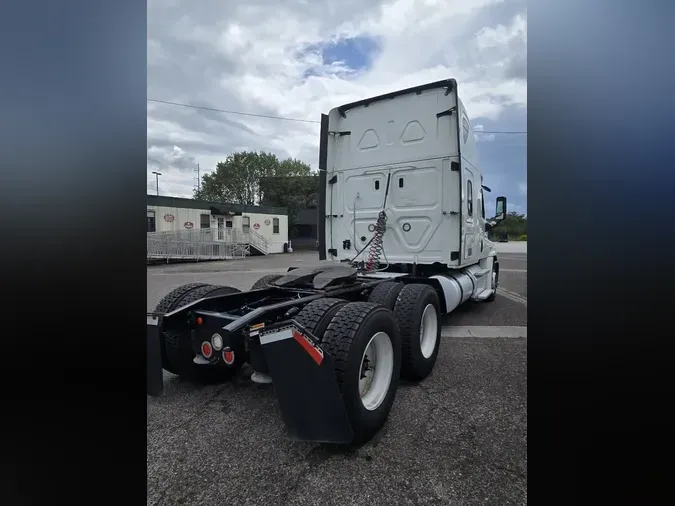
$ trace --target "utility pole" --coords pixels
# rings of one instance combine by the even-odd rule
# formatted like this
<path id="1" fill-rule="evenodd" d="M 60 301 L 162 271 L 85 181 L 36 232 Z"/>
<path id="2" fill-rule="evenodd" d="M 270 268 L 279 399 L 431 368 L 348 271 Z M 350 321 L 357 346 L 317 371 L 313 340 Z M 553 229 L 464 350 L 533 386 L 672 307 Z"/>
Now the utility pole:
<path id="1" fill-rule="evenodd" d="M 197 173 L 197 190 L 199 193 L 200 189 L 200 167 L 198 162 L 197 167 L 195 170 Z"/>
<path id="2" fill-rule="evenodd" d="M 156 175 L 156 193 L 158 197 L 159 195 L 159 186 L 158 179 L 160 175 L 163 175 L 160 173 L 155 171 L 151 172 Z"/>

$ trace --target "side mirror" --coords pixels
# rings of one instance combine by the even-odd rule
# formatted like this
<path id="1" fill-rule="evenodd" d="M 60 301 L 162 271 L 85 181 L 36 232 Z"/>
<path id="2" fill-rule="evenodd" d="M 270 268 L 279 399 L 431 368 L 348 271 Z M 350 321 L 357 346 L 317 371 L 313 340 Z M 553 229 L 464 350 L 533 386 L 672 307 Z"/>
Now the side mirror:
<path id="1" fill-rule="evenodd" d="M 495 220 L 502 220 L 506 217 L 507 213 L 507 200 L 505 196 L 501 196 L 496 198 L 496 209 Z"/>

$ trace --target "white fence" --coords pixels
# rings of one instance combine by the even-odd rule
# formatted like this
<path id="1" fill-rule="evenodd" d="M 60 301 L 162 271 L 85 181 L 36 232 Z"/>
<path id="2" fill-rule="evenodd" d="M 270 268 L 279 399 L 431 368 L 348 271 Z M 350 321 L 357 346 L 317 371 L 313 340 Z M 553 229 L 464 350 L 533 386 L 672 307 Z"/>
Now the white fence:
<path id="1" fill-rule="evenodd" d="M 246 231 L 224 228 L 218 229 L 205 229 L 164 232 L 147 232 L 147 260 L 209 260 L 242 258 L 251 254 L 251 246 L 263 255 L 268 254 L 268 242 L 264 237 L 253 231 Z"/>

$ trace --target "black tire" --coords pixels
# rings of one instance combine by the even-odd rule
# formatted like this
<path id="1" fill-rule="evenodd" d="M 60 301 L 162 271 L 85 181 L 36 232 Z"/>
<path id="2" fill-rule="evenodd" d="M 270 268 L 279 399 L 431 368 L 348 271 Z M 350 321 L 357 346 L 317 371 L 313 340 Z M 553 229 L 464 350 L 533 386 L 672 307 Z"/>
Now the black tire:
<path id="1" fill-rule="evenodd" d="M 174 331 L 164 332 L 163 339 L 166 352 L 167 364 L 171 369 L 163 367 L 168 371 L 178 375 L 183 379 L 200 383 L 208 384 L 223 381 L 232 377 L 247 360 L 247 356 L 243 347 L 235 350 L 235 362 L 230 367 L 224 364 L 212 365 L 198 365 L 193 362 L 194 355 L 189 335 Z M 179 306 L 183 306 L 205 297 L 214 296 L 220 294 L 237 293 L 241 291 L 230 286 L 205 285 L 194 289 L 181 299 Z"/>
<path id="2" fill-rule="evenodd" d="M 497 288 L 499 284 L 499 265 L 497 261 L 496 260 L 493 264 L 493 270 L 496 270 L 496 276 L 494 290 L 492 294 L 484 300 L 486 301 L 484 302 L 492 302 L 496 299 L 497 289 Z"/>
<path id="3" fill-rule="evenodd" d="M 233 293 L 239 293 L 242 291 L 231 286 L 213 285 L 206 285 L 190 291 L 180 302 L 179 307 L 189 304 L 203 298 L 218 295 L 223 295 Z"/>
<path id="4" fill-rule="evenodd" d="M 191 283 L 177 287 L 162 298 L 156 306 L 154 311 L 160 313 L 167 313 L 172 311 L 176 308 L 175 306 L 180 303 L 182 298 L 186 296 L 190 291 L 208 285 L 205 283 Z M 160 344 L 162 363 L 163 369 L 164 369 L 173 374 L 178 374 L 178 371 L 172 366 L 167 357 L 164 339 L 160 339 Z"/>
<path id="5" fill-rule="evenodd" d="M 346 300 L 335 298 L 324 298 L 309 303 L 302 309 L 294 319 L 312 333 L 321 342 L 326 329 L 337 312 L 348 303 Z"/>
<path id="6" fill-rule="evenodd" d="M 434 366 L 439 352 L 441 328 L 441 320 L 440 303 L 438 295 L 433 287 L 423 284 L 408 284 L 400 292 L 394 309 L 394 313 L 400 329 L 402 346 L 402 361 L 401 374 L 403 378 L 414 381 L 426 378 L 431 372 Z M 429 304 L 433 304 L 437 317 L 436 341 L 432 353 L 427 357 L 423 356 L 420 338 L 422 317 L 425 309 Z"/>
<path id="7" fill-rule="evenodd" d="M 360 444 L 367 441 L 384 425 L 391 409 L 397 390 L 401 364 L 401 343 L 398 327 L 391 311 L 377 304 L 365 302 L 352 302 L 342 307 L 332 319 L 324 334 L 322 347 L 332 358 L 340 391 L 354 434 L 353 444 Z M 359 393 L 359 380 L 361 373 L 361 363 L 365 350 L 371 339 L 378 332 L 384 332 L 389 335 L 393 351 L 393 369 L 386 395 L 378 407 L 372 410 L 366 409 Z"/>
<path id="8" fill-rule="evenodd" d="M 155 308 L 155 312 L 166 313 L 173 311 L 175 304 L 181 301 L 179 300 L 190 291 L 203 286 L 207 286 L 207 283 L 190 283 L 177 287 L 162 298 Z"/>
<path id="9" fill-rule="evenodd" d="M 282 277 L 282 275 L 272 274 L 274 275 L 268 275 L 264 276 L 255 282 L 250 290 L 254 290 L 263 289 L 269 287 L 272 282 Z"/>
<path id="10" fill-rule="evenodd" d="M 393 311 L 397 298 L 404 285 L 404 283 L 392 281 L 387 281 L 375 286 L 367 301 L 379 304 Z"/>

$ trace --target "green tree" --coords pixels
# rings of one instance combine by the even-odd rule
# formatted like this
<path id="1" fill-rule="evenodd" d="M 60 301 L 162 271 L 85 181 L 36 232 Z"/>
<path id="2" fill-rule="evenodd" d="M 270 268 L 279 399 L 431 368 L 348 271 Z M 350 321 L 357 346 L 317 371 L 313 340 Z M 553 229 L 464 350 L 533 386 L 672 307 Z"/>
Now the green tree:
<path id="1" fill-rule="evenodd" d="M 525 215 L 514 212 L 509 212 L 506 217 L 490 230 L 490 238 L 498 238 L 502 232 L 506 232 L 510 238 L 516 238 L 527 234 L 527 219 Z"/>
<path id="2" fill-rule="evenodd" d="M 319 177 L 316 175 L 310 175 L 308 169 L 306 175 L 300 173 L 305 170 L 298 168 L 291 173 L 294 175 L 288 176 L 283 175 L 264 178 L 261 181 L 261 192 L 263 196 L 263 205 L 286 207 L 288 211 L 289 223 L 289 233 L 293 232 L 295 227 L 297 216 L 299 211 L 304 208 L 316 206 L 318 201 L 318 193 Z M 301 164 L 304 162 L 297 162 Z"/>
<path id="3" fill-rule="evenodd" d="M 199 190 L 195 190 L 194 195 L 196 199 L 251 205 L 259 204 L 262 198 L 260 187 L 261 178 L 275 175 L 280 169 L 282 164 L 274 154 L 263 152 L 249 152 L 245 151 L 229 155 L 226 160 L 217 164 L 214 172 L 203 175 Z"/>
<path id="4" fill-rule="evenodd" d="M 294 226 L 298 210 L 316 203 L 318 183 L 318 176 L 312 176 L 310 166 L 299 160 L 290 158 L 280 161 L 274 154 L 263 152 L 238 152 L 228 156 L 225 161 L 217 163 L 215 172 L 203 175 L 199 191 L 195 189 L 194 198 L 204 200 L 251 205 L 263 205 L 283 207 L 287 208 L 289 213 L 289 233 Z"/>

